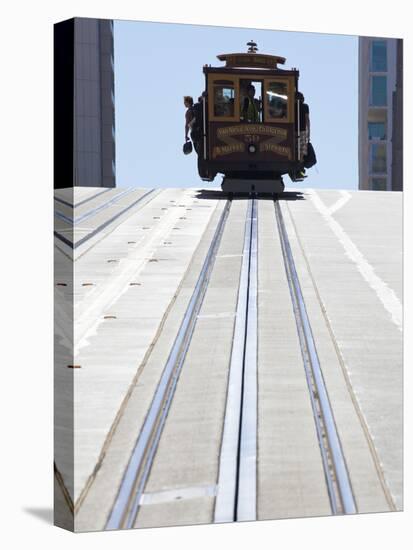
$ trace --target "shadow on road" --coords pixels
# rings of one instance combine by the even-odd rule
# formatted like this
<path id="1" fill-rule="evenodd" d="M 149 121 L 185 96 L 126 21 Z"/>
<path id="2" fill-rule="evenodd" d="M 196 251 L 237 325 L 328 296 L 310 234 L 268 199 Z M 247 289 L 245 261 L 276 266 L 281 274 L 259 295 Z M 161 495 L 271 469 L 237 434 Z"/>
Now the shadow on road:
<path id="1" fill-rule="evenodd" d="M 196 192 L 195 197 L 198 199 L 204 199 L 227 200 L 228 198 L 232 198 L 232 200 L 246 200 L 250 198 L 250 195 L 246 194 L 229 194 L 224 192 L 220 190 L 212 189 L 201 189 Z M 276 198 L 281 201 L 287 201 L 306 200 L 305 194 L 304 192 L 288 191 L 276 195 L 260 194 L 254 196 L 260 200 L 273 200 Z"/>
<path id="2" fill-rule="evenodd" d="M 277 195 L 277 199 L 283 201 L 291 201 L 302 200 L 306 200 L 305 193 L 301 192 L 289 191 Z"/>

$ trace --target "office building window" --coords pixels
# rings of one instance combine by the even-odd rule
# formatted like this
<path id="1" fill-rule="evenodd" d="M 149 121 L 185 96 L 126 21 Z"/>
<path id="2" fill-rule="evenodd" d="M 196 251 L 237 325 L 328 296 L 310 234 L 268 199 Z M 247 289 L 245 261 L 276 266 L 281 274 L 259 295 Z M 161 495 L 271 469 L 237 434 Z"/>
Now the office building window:
<path id="1" fill-rule="evenodd" d="M 371 41 L 370 72 L 383 72 L 387 71 L 387 45 L 386 41 L 379 40 Z"/>
<path id="2" fill-rule="evenodd" d="M 385 140 L 386 138 L 386 126 L 385 122 L 368 122 L 368 132 L 369 138 L 370 140 L 375 139 Z"/>
<path id="3" fill-rule="evenodd" d="M 387 173 L 387 165 L 386 144 L 376 143 L 372 143 L 370 146 L 370 173 L 374 174 L 381 173 Z"/>
<path id="4" fill-rule="evenodd" d="M 370 106 L 387 106 L 387 76 L 371 76 L 370 97 Z"/>
<path id="5" fill-rule="evenodd" d="M 383 190 L 383 191 L 387 190 L 387 178 L 371 178 L 371 189 L 374 190 Z"/>

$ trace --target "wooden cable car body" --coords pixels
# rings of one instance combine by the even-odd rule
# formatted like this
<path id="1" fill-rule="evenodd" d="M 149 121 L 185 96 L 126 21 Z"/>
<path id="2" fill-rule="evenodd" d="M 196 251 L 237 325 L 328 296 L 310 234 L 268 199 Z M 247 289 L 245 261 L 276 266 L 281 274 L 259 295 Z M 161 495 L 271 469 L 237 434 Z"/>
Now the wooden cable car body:
<path id="1" fill-rule="evenodd" d="M 213 181 L 218 172 L 224 175 L 222 189 L 228 191 L 250 191 L 278 192 L 284 190 L 282 175 L 287 173 L 294 174 L 303 166 L 300 150 L 299 103 L 296 99 L 298 88 L 299 71 L 295 69 L 289 70 L 280 69 L 277 64 L 284 64 L 285 59 L 277 56 L 258 54 L 255 50 L 247 53 L 225 54 L 217 56 L 219 60 L 227 62 L 224 67 L 203 66 L 205 77 L 205 91 L 203 95 L 203 123 L 202 140 L 198 153 L 198 169 L 200 177 L 205 181 Z M 254 117 L 249 118 L 243 107 L 253 100 L 255 106 L 250 109 Z M 248 100 L 248 86 L 251 82 L 255 89 L 255 98 Z"/>

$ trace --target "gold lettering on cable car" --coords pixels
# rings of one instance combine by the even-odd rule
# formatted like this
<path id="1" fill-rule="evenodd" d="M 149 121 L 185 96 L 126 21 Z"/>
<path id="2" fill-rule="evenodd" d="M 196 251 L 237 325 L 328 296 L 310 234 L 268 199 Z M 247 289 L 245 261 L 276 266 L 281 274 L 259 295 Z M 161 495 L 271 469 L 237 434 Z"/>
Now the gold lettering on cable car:
<path id="1" fill-rule="evenodd" d="M 288 130 L 284 128 L 271 126 L 260 124 L 240 124 L 242 125 L 226 126 L 217 128 L 216 133 L 216 137 L 225 143 L 225 145 L 219 146 L 214 146 L 212 152 L 212 157 L 215 158 L 235 153 L 244 153 L 246 149 L 245 143 L 259 143 L 259 152 L 272 152 L 290 159 L 292 158 L 292 152 L 290 147 L 279 145 L 288 138 Z M 239 142 L 237 138 L 243 139 L 244 143 Z"/>
<path id="2" fill-rule="evenodd" d="M 218 156 L 222 156 L 234 153 L 241 153 L 245 152 L 246 148 L 245 144 L 237 142 L 233 144 L 221 146 L 214 146 L 213 149 L 213 158 L 216 158 Z"/>
<path id="3" fill-rule="evenodd" d="M 277 136 L 286 139 L 288 134 L 287 129 L 277 127 L 261 125 L 253 124 L 245 124 L 245 125 L 221 127 L 217 129 L 217 137 L 220 138 L 244 134 L 254 134 L 272 136 Z"/>
<path id="4" fill-rule="evenodd" d="M 267 141 L 259 144 L 259 151 L 262 152 L 273 152 L 278 154 L 282 156 L 286 156 L 290 161 L 291 159 L 291 148 L 279 145 L 271 142 L 271 140 Z"/>

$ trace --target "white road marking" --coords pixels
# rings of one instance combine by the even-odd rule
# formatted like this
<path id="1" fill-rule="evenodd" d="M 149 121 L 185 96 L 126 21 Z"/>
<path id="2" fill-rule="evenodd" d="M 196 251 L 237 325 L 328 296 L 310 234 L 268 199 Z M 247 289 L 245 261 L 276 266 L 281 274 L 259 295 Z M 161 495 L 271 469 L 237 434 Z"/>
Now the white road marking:
<path id="1" fill-rule="evenodd" d="M 211 485 L 209 486 L 187 487 L 143 494 L 140 501 L 140 505 L 150 505 L 169 502 L 179 501 L 185 499 L 190 499 L 211 497 L 215 497 L 216 493 L 216 485 Z"/>
<path id="2" fill-rule="evenodd" d="M 352 197 L 352 196 L 349 192 L 342 190 L 344 191 L 340 191 L 341 197 L 341 198 L 328 209 L 329 214 L 331 215 L 336 212 L 346 204 Z"/>
<path id="3" fill-rule="evenodd" d="M 402 331 L 403 320 L 402 305 L 393 290 L 375 273 L 374 269 L 365 258 L 331 214 L 331 210 L 324 204 L 315 190 L 309 190 L 314 205 L 323 217 L 343 247 L 347 255 L 356 265 L 362 276 L 368 284 L 375 292 L 384 307 L 389 313 L 392 320 L 399 330 Z"/>

